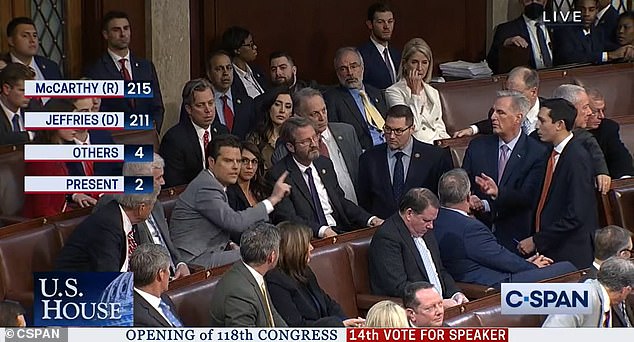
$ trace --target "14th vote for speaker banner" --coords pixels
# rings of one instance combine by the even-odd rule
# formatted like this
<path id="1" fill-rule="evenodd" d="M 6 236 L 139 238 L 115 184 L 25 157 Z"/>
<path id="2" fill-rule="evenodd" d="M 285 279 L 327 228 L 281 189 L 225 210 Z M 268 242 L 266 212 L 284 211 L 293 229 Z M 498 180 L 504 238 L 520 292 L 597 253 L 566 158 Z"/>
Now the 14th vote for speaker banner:
<path id="1" fill-rule="evenodd" d="M 108 98 L 153 98 L 152 81 L 145 81 L 103 80 L 25 80 L 25 97 L 74 98 L 93 97 Z"/>

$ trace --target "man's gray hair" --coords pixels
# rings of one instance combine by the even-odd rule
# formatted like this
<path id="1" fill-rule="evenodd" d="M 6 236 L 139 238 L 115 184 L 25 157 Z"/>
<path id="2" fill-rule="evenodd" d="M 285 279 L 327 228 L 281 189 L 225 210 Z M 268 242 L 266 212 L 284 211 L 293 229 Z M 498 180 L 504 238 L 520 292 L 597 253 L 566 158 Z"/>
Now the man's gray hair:
<path id="1" fill-rule="evenodd" d="M 531 107 L 530 102 L 526 96 L 521 93 L 517 91 L 509 90 L 502 90 L 497 92 L 497 98 L 502 98 L 507 97 L 511 98 L 512 104 L 512 108 L 514 111 L 521 112 L 522 116 L 525 117 Z"/>
<path id="2" fill-rule="evenodd" d="M 156 202 L 158 195 L 160 191 L 160 187 L 155 187 L 151 184 L 149 185 L 153 186 L 153 190 L 151 193 L 135 194 L 129 194 L 123 193 L 114 195 L 115 200 L 125 209 L 134 209 L 139 207 L 143 204 L 148 205 L 152 205 Z M 143 184 L 143 186 L 148 186 L 147 184 Z"/>
<path id="3" fill-rule="evenodd" d="M 306 87 L 308 88 L 303 88 L 295 92 L 292 97 L 293 106 L 293 110 L 294 114 L 301 116 L 307 116 L 303 111 L 303 104 L 309 99 L 313 97 L 318 96 L 323 99 L 323 95 L 320 91 L 310 87 Z"/>
<path id="4" fill-rule="evenodd" d="M 345 53 L 349 53 L 349 52 L 353 53 L 357 55 L 360 61 L 360 65 L 364 67 L 364 62 L 362 56 L 358 50 L 357 48 L 348 46 L 349 47 L 342 47 L 337 50 L 336 49 L 334 60 L 334 66 L 336 70 L 337 68 L 340 60 Z"/>
<path id="5" fill-rule="evenodd" d="M 153 153 L 153 162 L 126 162 L 123 164 L 123 168 L 122 172 L 124 176 L 153 176 L 152 172 L 154 168 L 155 169 L 163 169 L 165 164 L 164 159 L 157 153 Z"/>
<path id="6" fill-rule="evenodd" d="M 595 231 L 594 236 L 594 255 L 597 260 L 605 260 L 611 257 L 616 256 L 622 251 L 628 248 L 632 240 L 632 232 L 629 231 L 619 226 L 613 225 L 609 225 Z"/>
<path id="7" fill-rule="evenodd" d="M 240 252 L 243 262 L 251 266 L 259 266 L 265 263 L 269 255 L 273 252 L 279 253 L 280 235 L 278 230 L 274 225 L 264 222 L 259 222 L 250 227 L 242 233 L 240 241 Z"/>
<path id="8" fill-rule="evenodd" d="M 135 287 L 142 287 L 151 284 L 160 270 L 168 269 L 169 273 L 170 261 L 169 251 L 162 245 L 150 243 L 145 243 L 138 246 L 134 251 L 130 257 L 130 270 L 134 275 L 134 283 Z"/>
<path id="9" fill-rule="evenodd" d="M 300 128 L 310 126 L 314 128 L 317 133 L 317 128 L 314 123 L 314 122 L 307 118 L 302 116 L 294 116 L 287 119 L 282 125 L 280 129 L 279 138 L 282 142 L 287 143 L 295 143 L 295 132 Z"/>
<path id="10" fill-rule="evenodd" d="M 460 168 L 455 168 L 444 173 L 440 178 L 438 188 L 439 199 L 442 206 L 450 206 L 462 203 L 470 196 L 470 181 L 467 172 Z"/>
<path id="11" fill-rule="evenodd" d="M 597 278 L 599 282 L 609 289 L 615 291 L 619 291 L 628 286 L 634 287 L 634 261 L 620 257 L 611 257 L 602 263 L 600 268 L 597 274 Z"/>
<path id="12" fill-rule="evenodd" d="M 527 88 L 539 88 L 539 76 L 536 70 L 532 69 L 523 66 L 519 66 L 512 69 L 508 74 L 508 78 L 520 77 L 524 83 Z"/>
<path id="13" fill-rule="evenodd" d="M 586 90 L 586 91 L 588 95 L 592 100 L 599 101 L 604 101 L 605 99 L 604 95 L 603 95 L 599 89 L 595 88 L 590 88 Z"/>
<path id="14" fill-rule="evenodd" d="M 562 84 L 554 90 L 552 98 L 561 98 L 566 100 L 576 106 L 580 99 L 581 93 L 585 93 L 587 91 L 582 87 L 577 85 L 569 84 Z"/>

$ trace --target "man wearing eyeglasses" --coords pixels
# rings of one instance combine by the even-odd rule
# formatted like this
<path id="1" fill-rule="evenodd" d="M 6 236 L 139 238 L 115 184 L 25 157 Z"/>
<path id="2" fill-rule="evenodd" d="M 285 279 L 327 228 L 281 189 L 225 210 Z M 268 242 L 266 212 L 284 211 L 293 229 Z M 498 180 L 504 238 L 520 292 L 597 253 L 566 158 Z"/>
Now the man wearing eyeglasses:
<path id="1" fill-rule="evenodd" d="M 453 163 L 448 150 L 419 141 L 412 136 L 414 131 L 414 118 L 411 109 L 405 105 L 396 105 L 388 110 L 385 124 L 382 128 L 386 143 L 373 147 L 362 154 L 359 160 L 359 187 L 358 191 L 359 204 L 367 210 L 383 218 L 389 217 L 398 210 L 398 204 L 403 196 L 409 189 L 417 187 L 424 187 L 436 192 L 439 179 L 443 173 L 453 168 Z"/>

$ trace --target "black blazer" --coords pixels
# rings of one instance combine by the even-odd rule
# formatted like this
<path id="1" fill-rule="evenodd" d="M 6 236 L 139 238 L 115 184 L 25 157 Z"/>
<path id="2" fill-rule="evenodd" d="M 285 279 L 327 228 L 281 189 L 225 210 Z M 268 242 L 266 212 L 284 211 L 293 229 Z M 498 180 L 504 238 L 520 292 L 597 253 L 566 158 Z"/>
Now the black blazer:
<path id="1" fill-rule="evenodd" d="M 314 274 L 310 268 L 306 269 L 307 284 L 300 283 L 283 272 L 278 267 L 265 274 L 265 279 L 272 302 L 278 312 L 282 317 L 289 327 L 302 327 L 306 326 L 325 327 L 339 327 L 343 326 L 342 322 L 346 317 L 338 303 L 337 303 L 326 294 L 320 286 Z"/>
<path id="2" fill-rule="evenodd" d="M 597 141 L 603 152 L 610 174 L 611 178 L 619 178 L 628 175 L 634 176 L 634 168 L 632 158 L 630 152 L 621 140 L 619 132 L 620 128 L 618 123 L 608 118 L 604 118 L 598 128 L 590 131 Z"/>
<path id="3" fill-rule="evenodd" d="M 24 144 L 30 140 L 28 133 L 26 131 L 20 132 L 13 132 L 13 125 L 8 119 L 4 111 L 0 108 L 0 145 L 19 144 Z M 23 111 L 21 111 L 21 115 L 23 115 Z"/>
<path id="4" fill-rule="evenodd" d="M 70 236 L 57 257 L 55 271 L 83 272 L 119 272 L 127 257 L 126 238 L 123 228 L 123 220 L 121 211 L 117 202 L 112 201 L 93 213 L 80 223 Z"/>
<path id="5" fill-rule="evenodd" d="M 240 211 L 245 210 L 251 206 L 246 197 L 244 193 L 238 184 L 230 184 L 226 189 L 226 194 L 228 199 L 228 203 L 230 207 L 236 211 Z"/>
<path id="6" fill-rule="evenodd" d="M 618 18 L 619 14 L 617 10 L 610 4 L 608 9 L 601 18 L 598 23 L 596 27 L 601 29 L 604 35 L 604 40 L 605 46 L 608 51 L 612 51 L 620 46 L 616 40 L 616 33 L 618 22 Z"/>
<path id="7" fill-rule="evenodd" d="M 164 175 L 165 183 L 165 187 L 170 187 L 178 185 L 187 184 L 197 176 L 203 168 L 202 162 L 204 159 L 196 131 L 191 120 L 182 120 L 176 125 L 169 129 L 162 139 L 159 150 L 159 154 L 164 158 L 165 162 Z M 211 134 L 210 141 L 216 136 L 220 134 L 228 134 L 227 128 L 215 119 L 211 126 Z"/>
<path id="8" fill-rule="evenodd" d="M 594 188 L 594 177 L 590 157 L 579 139 L 571 139 L 559 157 L 541 215 L 540 222 L 541 230 L 533 235 L 537 252 L 548 256 L 556 262 L 569 261 L 574 264 L 577 269 L 584 269 L 592 266 L 593 256 L 593 235 L 598 226 L 598 220 L 596 206 L 596 192 Z"/>
<path id="9" fill-rule="evenodd" d="M 34 58 L 35 62 L 43 75 L 44 79 L 49 80 L 62 80 L 62 75 L 58 64 L 50 59 L 39 55 L 35 55 Z"/>
<path id="10" fill-rule="evenodd" d="M 365 44 L 361 45 L 358 49 L 359 53 L 362 55 L 364 67 L 364 82 L 378 89 L 385 89 L 393 84 L 389 70 L 382 55 L 381 55 L 372 41 L 368 40 Z M 396 49 L 389 45 L 388 50 L 394 66 L 395 78 L 398 72 L 399 66 L 401 59 L 401 53 Z"/>
<path id="11" fill-rule="evenodd" d="M 553 51 L 553 61 L 554 65 L 562 65 L 576 63 L 593 63 L 598 64 L 602 62 L 602 53 L 605 49 L 604 38 L 604 34 L 601 27 L 591 27 L 591 33 L 587 36 L 584 34 L 582 26 L 566 26 L 557 28 L 554 32 L 553 37 L 553 43 L 558 48 Z"/>
<path id="12" fill-rule="evenodd" d="M 340 122 L 347 123 L 353 126 L 362 148 L 366 150 L 372 147 L 373 143 L 369 128 L 358 107 L 354 99 L 347 88 L 340 86 L 324 92 L 324 98 L 326 102 L 328 114 L 328 118 L 330 122 Z M 379 90 L 367 84 L 364 84 L 365 90 L 370 100 L 384 118 L 388 109 L 384 94 Z"/>
<path id="13" fill-rule="evenodd" d="M 172 327 L 172 324 L 165 319 L 159 312 L 144 299 L 141 295 L 134 291 L 134 327 Z M 166 296 L 162 296 L 162 299 L 169 305 L 174 316 L 178 318 L 177 311 L 172 301 Z"/>
<path id="14" fill-rule="evenodd" d="M 386 218 L 395 213 L 398 209 L 400 198 L 395 198 L 392 189 L 392 180 L 390 176 L 387 154 L 387 143 L 375 146 L 363 153 L 359 160 L 359 180 L 358 195 L 359 205 L 368 211 L 382 218 Z M 439 179 L 443 173 L 453 168 L 453 162 L 448 150 L 421 142 L 413 138 L 413 145 L 412 152 L 405 181 L 405 186 L 403 194 L 413 187 L 425 187 L 436 193 Z"/>
<path id="15" fill-rule="evenodd" d="M 272 214 L 274 222 L 288 221 L 295 221 L 306 225 L 312 228 L 315 236 L 317 236 L 320 226 L 315 219 L 315 211 L 309 189 L 300 170 L 290 153 L 269 170 L 268 177 L 272 184 L 286 171 L 290 172 L 285 182 L 292 186 L 293 191 L 278 204 Z M 325 187 L 333 210 L 333 216 L 337 223 L 336 231 L 349 231 L 366 227 L 371 215 L 362 208 L 345 198 L 344 192 L 338 184 L 332 161 L 326 157 L 320 156 L 312 162 Z"/>
<path id="16" fill-rule="evenodd" d="M 154 97 L 150 98 L 138 98 L 134 100 L 135 108 L 132 108 L 128 99 L 120 98 L 102 98 L 101 110 L 105 112 L 110 111 L 122 111 L 128 113 L 132 112 L 144 114 L 150 114 L 155 122 L 157 132 L 161 131 L 164 114 L 164 107 L 159 82 L 155 68 L 152 62 L 135 56 L 130 54 L 130 63 L 132 70 L 131 72 L 133 80 L 144 81 L 150 81 Z M 95 80 L 123 80 L 122 76 L 110 55 L 105 53 L 86 71 L 86 75 Z"/>
<path id="17" fill-rule="evenodd" d="M 253 64 L 248 64 L 252 71 L 255 79 L 265 92 L 270 88 L 269 82 L 264 73 L 258 66 Z M 242 81 L 238 75 L 234 66 L 233 77 L 234 81 L 232 87 L 232 92 L 237 89 L 246 95 L 246 88 Z M 236 88 L 234 88 L 234 84 Z"/>
<path id="18" fill-rule="evenodd" d="M 419 252 L 410 233 L 398 212 L 386 220 L 373 237 L 368 252 L 370 286 L 372 294 L 385 296 L 402 297 L 404 289 L 410 283 L 420 281 L 429 281 L 426 270 Z M 443 288 L 443 298 L 450 298 L 459 290 L 456 286 L 454 280 L 442 264 L 438 244 L 432 232 L 427 232 L 423 238 L 430 252 Z"/>

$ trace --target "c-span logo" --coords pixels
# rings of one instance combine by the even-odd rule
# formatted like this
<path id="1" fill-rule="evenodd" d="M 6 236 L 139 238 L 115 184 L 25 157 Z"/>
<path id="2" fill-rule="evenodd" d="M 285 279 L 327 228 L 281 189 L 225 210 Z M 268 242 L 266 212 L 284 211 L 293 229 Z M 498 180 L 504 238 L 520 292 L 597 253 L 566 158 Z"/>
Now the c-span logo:
<path id="1" fill-rule="evenodd" d="M 501 312 L 508 315 L 531 314 L 539 315 L 548 314 L 591 314 L 593 306 L 591 292 L 593 290 L 590 284 L 580 283 L 503 283 L 501 286 Z"/>

